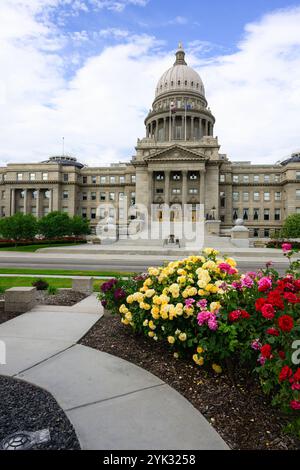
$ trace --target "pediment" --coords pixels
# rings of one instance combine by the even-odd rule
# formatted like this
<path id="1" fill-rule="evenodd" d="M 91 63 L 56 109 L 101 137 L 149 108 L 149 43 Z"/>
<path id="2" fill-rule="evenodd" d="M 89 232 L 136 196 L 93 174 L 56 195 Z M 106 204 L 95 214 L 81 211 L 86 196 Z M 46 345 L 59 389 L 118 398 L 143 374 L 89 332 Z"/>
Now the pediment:
<path id="1" fill-rule="evenodd" d="M 204 161 L 207 159 L 204 154 L 200 154 L 192 150 L 182 147 L 178 145 L 172 145 L 174 146 L 159 151 L 155 153 L 150 156 L 145 157 L 144 160 L 149 162 L 158 161 L 165 161 L 163 162 L 170 161 Z"/>

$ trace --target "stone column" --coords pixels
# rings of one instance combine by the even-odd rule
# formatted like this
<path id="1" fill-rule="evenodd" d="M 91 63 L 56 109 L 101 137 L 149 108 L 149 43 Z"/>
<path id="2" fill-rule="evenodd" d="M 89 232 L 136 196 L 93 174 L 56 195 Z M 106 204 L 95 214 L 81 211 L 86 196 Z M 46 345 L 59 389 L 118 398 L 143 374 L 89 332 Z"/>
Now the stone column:
<path id="1" fill-rule="evenodd" d="M 194 116 L 192 116 L 191 119 L 191 139 L 193 142 L 194 138 Z"/>
<path id="2" fill-rule="evenodd" d="M 24 215 L 26 215 L 28 211 L 27 204 L 28 206 L 28 189 L 24 189 Z"/>
<path id="3" fill-rule="evenodd" d="M 163 120 L 163 129 L 164 141 L 167 141 L 167 130 L 166 117 L 164 117 Z"/>
<path id="4" fill-rule="evenodd" d="M 184 210 L 184 206 L 187 202 L 187 170 L 183 170 L 182 173 L 182 210 Z"/>
<path id="5" fill-rule="evenodd" d="M 10 211 L 10 215 L 14 215 L 15 214 L 16 206 L 16 202 L 15 191 L 17 190 L 13 189 L 11 191 L 11 202 Z"/>
<path id="6" fill-rule="evenodd" d="M 152 139 L 153 135 L 153 120 L 150 124 L 150 136 Z"/>
<path id="7" fill-rule="evenodd" d="M 51 189 L 49 189 L 49 212 L 52 212 L 53 210 L 53 190 Z"/>
<path id="8" fill-rule="evenodd" d="M 36 191 L 36 217 L 39 218 L 40 218 L 40 214 L 41 210 L 40 208 L 41 204 L 40 205 L 41 201 L 41 191 L 42 190 L 38 189 Z"/>
<path id="9" fill-rule="evenodd" d="M 169 204 L 170 194 L 170 172 L 169 170 L 165 170 L 164 173 L 165 180 L 164 197 L 165 204 Z"/>
<path id="10" fill-rule="evenodd" d="M 158 138 L 158 120 L 156 120 L 155 123 L 155 139 L 157 142 Z"/>
<path id="11" fill-rule="evenodd" d="M 208 122 L 206 119 L 205 124 L 205 136 L 208 136 Z"/>
<path id="12" fill-rule="evenodd" d="M 205 173 L 204 171 L 200 171 L 200 179 L 199 194 L 200 204 L 205 204 Z"/>
<path id="13" fill-rule="evenodd" d="M 185 116 L 183 115 L 181 116 L 182 122 L 181 129 L 182 127 L 181 134 L 181 140 L 184 140 L 185 138 Z"/>
<path id="14" fill-rule="evenodd" d="M 200 140 L 203 136 L 203 132 L 202 128 L 203 129 L 202 125 L 203 119 L 201 118 L 199 118 L 199 138 Z"/>

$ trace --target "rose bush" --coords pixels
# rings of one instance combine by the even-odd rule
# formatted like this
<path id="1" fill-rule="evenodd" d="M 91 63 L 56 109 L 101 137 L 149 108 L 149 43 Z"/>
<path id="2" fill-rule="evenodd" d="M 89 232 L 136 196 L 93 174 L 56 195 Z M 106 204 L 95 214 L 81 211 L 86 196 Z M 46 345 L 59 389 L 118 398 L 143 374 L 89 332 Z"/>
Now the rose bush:
<path id="1" fill-rule="evenodd" d="M 300 408 L 300 367 L 292 363 L 292 345 L 295 340 L 300 339 L 300 279 L 298 265 L 292 262 L 287 274 L 281 279 L 269 262 L 265 269 L 240 275 L 233 259 L 221 257 L 217 251 L 207 247 L 200 256 L 190 256 L 182 260 L 173 262 L 161 267 L 148 269 L 148 273 L 126 281 L 116 279 L 102 285 L 101 300 L 107 308 L 120 313 L 122 323 L 155 341 L 165 341 L 173 350 L 175 357 L 188 356 L 199 366 L 210 366 L 217 373 L 221 373 L 224 367 L 230 367 L 236 361 L 245 368 L 258 374 L 264 392 L 273 395 L 274 404 L 282 406 L 284 410 L 298 412 Z M 283 251 L 290 260 L 293 253 L 292 247 L 285 244 Z"/>

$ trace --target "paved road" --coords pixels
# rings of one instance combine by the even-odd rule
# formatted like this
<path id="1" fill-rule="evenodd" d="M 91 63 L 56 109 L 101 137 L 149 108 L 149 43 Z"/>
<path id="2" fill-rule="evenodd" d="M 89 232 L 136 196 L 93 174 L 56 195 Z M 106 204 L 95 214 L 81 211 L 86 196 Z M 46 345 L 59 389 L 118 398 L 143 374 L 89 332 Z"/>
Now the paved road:
<path id="1" fill-rule="evenodd" d="M 33 254 L 30 256 L 21 254 L 19 256 L 15 254 L 11 257 L 0 255 L 0 267 L 7 267 L 16 268 L 18 267 L 44 269 L 58 269 L 83 270 L 119 271 L 138 272 L 143 271 L 149 266 L 157 266 L 162 264 L 163 260 L 158 257 L 143 259 L 134 259 L 131 255 L 131 259 L 122 260 L 122 258 L 118 259 L 102 259 L 99 257 L 80 257 L 74 256 L 66 258 L 62 258 L 61 256 L 53 255 L 50 257 L 39 254 L 38 257 Z M 260 268 L 263 264 L 257 261 L 238 261 L 239 270 L 243 272 Z M 274 266 L 282 275 L 285 270 L 285 265 L 275 261 Z"/>

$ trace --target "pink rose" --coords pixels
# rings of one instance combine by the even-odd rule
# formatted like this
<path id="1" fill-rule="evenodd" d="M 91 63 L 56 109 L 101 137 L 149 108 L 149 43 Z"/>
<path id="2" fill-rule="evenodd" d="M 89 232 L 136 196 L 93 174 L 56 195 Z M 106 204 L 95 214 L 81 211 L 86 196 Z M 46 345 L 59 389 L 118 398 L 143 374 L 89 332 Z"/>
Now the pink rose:
<path id="1" fill-rule="evenodd" d="M 282 245 L 282 249 L 284 253 L 288 252 L 292 250 L 292 244 L 288 243 L 283 243 Z"/>
<path id="2" fill-rule="evenodd" d="M 258 282 L 258 288 L 259 292 L 264 292 L 268 290 L 272 287 L 272 280 L 268 277 L 262 277 Z"/>
<path id="3" fill-rule="evenodd" d="M 294 400 L 290 402 L 290 405 L 292 409 L 296 410 L 300 410 L 300 401 Z"/>

